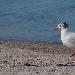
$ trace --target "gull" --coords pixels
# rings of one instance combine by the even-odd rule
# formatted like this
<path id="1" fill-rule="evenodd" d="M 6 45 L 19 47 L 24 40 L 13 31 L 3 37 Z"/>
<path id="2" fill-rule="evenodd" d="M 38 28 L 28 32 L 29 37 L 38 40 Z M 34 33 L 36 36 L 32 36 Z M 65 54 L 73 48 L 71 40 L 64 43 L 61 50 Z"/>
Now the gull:
<path id="1" fill-rule="evenodd" d="M 56 29 L 60 29 L 61 31 L 61 40 L 63 45 L 69 48 L 71 48 L 75 49 L 75 33 L 74 32 L 70 32 L 68 29 L 69 27 L 67 23 L 66 22 L 62 22 L 58 24 L 56 28 Z M 71 56 L 71 57 L 75 55 L 75 51 Z"/>

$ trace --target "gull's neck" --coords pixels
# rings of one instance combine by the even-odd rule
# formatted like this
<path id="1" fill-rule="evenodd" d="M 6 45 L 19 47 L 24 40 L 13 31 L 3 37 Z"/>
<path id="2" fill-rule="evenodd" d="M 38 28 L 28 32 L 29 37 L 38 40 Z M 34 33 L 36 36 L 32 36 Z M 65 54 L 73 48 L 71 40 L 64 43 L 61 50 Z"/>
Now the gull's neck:
<path id="1" fill-rule="evenodd" d="M 66 37 L 68 31 L 67 27 L 66 29 L 61 29 L 61 40 L 63 41 Z"/>

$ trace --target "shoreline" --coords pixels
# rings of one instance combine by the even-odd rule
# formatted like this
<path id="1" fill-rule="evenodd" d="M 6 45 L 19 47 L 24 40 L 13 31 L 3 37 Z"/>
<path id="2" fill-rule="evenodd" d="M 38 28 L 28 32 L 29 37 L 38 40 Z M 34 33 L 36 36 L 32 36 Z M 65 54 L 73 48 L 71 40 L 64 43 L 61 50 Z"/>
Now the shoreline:
<path id="1" fill-rule="evenodd" d="M 0 42 L 25 42 L 38 43 L 42 43 L 55 44 L 62 44 L 61 40 L 60 42 L 59 40 L 58 42 L 53 40 L 49 41 L 43 41 L 37 40 L 35 41 L 31 40 L 0 40 Z"/>

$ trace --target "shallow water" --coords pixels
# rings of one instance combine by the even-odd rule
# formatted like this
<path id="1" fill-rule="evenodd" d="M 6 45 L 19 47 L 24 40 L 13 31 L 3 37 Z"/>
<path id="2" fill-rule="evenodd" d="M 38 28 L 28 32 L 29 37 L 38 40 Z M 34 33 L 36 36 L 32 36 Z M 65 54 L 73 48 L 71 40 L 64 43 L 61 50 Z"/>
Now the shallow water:
<path id="1" fill-rule="evenodd" d="M 10 40 L 8 39 L 13 40 L 32 40 L 37 41 L 35 40 L 44 41 L 48 41 L 53 40 L 57 41 L 59 40 L 60 42 L 60 33 L 55 31 L 54 32 L 54 27 L 59 23 L 62 21 L 66 21 L 70 24 L 70 28 L 72 28 L 69 30 L 75 31 L 75 24 L 74 26 L 75 22 L 75 1 L 73 0 L 65 0 L 67 1 L 63 0 L 0 0 L 0 39 L 3 40 Z"/>

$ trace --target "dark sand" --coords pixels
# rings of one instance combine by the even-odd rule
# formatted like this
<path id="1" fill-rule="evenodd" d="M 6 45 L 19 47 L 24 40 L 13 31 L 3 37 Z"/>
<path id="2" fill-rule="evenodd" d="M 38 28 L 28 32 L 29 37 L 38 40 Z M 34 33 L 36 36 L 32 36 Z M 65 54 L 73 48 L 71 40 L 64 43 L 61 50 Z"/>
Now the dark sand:
<path id="1" fill-rule="evenodd" d="M 65 47 L 64 47 L 60 44 L 51 43 L 43 42 L 33 42 L 17 41 L 0 41 L 0 75 L 75 75 L 75 57 L 70 57 L 70 56 L 74 50 L 71 50 Z M 66 62 L 71 62 L 71 64 L 65 66 L 64 64 L 62 67 L 61 63 L 62 64 L 68 63 Z M 59 66 L 56 65 L 59 64 Z"/>

